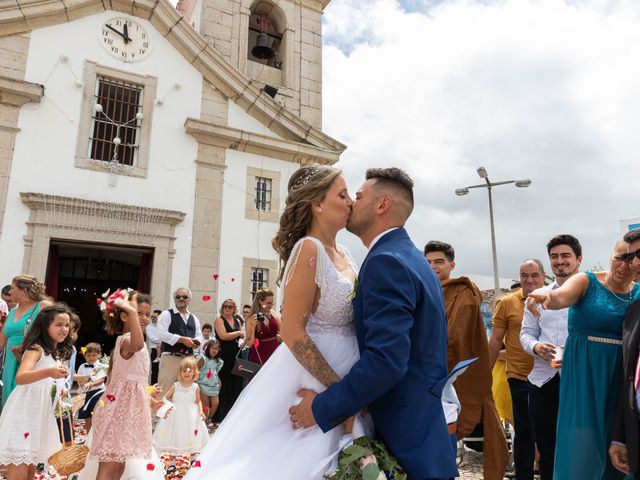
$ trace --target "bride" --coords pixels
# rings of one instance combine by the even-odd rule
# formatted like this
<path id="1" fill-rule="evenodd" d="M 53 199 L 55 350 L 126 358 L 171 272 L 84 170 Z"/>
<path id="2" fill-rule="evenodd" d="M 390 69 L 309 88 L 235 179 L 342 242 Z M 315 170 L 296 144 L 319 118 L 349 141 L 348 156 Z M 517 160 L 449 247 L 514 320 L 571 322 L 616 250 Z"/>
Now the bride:
<path id="1" fill-rule="evenodd" d="M 353 427 L 353 419 L 324 434 L 318 426 L 302 429 L 292 429 L 288 409 L 299 401 L 297 391 L 304 387 L 320 392 L 343 377 L 360 357 L 352 321 L 352 308 L 350 298 L 358 270 L 349 253 L 336 243 L 336 233 L 345 227 L 350 214 L 352 201 L 340 170 L 327 166 L 303 166 L 293 174 L 288 185 L 288 198 L 273 245 L 285 265 L 279 274 L 284 286 L 281 335 L 284 342 L 247 386 L 186 476 L 184 480 L 201 480 L 215 478 L 230 480 L 250 478 L 269 480 L 319 480 L 330 470 L 340 449 L 343 435 L 351 433 L 351 428 L 371 429 L 370 423 L 359 418 Z"/>

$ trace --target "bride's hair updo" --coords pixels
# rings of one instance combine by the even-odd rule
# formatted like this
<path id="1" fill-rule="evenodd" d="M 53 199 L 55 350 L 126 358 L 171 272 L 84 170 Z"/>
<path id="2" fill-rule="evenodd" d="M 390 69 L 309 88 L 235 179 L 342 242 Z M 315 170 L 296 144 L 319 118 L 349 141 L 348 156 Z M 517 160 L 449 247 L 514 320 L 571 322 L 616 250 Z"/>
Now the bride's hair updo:
<path id="1" fill-rule="evenodd" d="M 278 284 L 284 273 L 284 268 L 290 256 L 295 243 L 308 233 L 312 219 L 311 208 L 314 203 L 321 202 L 335 179 L 341 174 L 341 170 L 334 167 L 321 165 L 309 165 L 299 168 L 291 177 L 288 184 L 288 194 L 285 204 L 285 209 L 280 218 L 279 229 L 272 242 L 273 247 L 280 257 L 280 270 L 278 278 Z"/>

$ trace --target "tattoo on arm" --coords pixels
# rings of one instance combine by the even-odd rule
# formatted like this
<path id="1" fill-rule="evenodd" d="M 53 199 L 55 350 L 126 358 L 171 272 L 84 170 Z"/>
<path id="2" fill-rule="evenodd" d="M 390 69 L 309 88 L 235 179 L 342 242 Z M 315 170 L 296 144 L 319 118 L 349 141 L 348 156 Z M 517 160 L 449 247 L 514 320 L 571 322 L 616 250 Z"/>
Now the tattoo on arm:
<path id="1" fill-rule="evenodd" d="M 294 356 L 303 367 L 315 378 L 320 382 L 327 387 L 342 380 L 327 362 L 311 338 L 305 334 L 303 338 L 294 341 L 291 349 Z"/>

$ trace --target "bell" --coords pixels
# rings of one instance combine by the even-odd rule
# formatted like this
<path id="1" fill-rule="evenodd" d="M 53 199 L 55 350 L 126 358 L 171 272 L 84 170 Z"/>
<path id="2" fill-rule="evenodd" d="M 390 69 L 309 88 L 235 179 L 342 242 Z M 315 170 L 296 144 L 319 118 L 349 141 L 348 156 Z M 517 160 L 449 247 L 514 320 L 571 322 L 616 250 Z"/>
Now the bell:
<path id="1" fill-rule="evenodd" d="M 271 49 L 269 36 L 266 33 L 262 32 L 258 34 L 256 44 L 251 50 L 251 54 L 255 57 L 259 59 L 270 59 L 276 54 L 272 47 Z"/>

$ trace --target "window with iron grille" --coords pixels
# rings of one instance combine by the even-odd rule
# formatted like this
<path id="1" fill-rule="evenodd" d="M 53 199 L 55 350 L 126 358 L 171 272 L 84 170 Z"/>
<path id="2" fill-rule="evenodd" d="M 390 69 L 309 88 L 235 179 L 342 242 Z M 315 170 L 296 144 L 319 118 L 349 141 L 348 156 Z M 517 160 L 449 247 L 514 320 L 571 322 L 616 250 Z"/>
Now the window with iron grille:
<path id="1" fill-rule="evenodd" d="M 272 179 L 260 177 L 256 177 L 256 210 L 263 211 L 271 211 L 272 191 Z"/>
<path id="2" fill-rule="evenodd" d="M 250 292 L 252 300 L 259 289 L 264 287 L 268 287 L 269 274 L 269 270 L 264 268 L 253 268 L 252 266 L 250 281 L 251 285 Z"/>
<path id="3" fill-rule="evenodd" d="M 136 115 L 142 112 L 143 98 L 143 86 L 111 78 L 98 76 L 94 96 L 95 104 L 102 105 L 102 112 L 93 111 L 92 120 L 92 125 L 89 146 L 89 159 L 111 162 L 117 152 L 117 162 L 124 165 L 135 166 L 137 161 L 142 119 L 137 119 Z M 116 145 L 112 140 L 116 137 L 121 139 L 120 145 Z"/>

